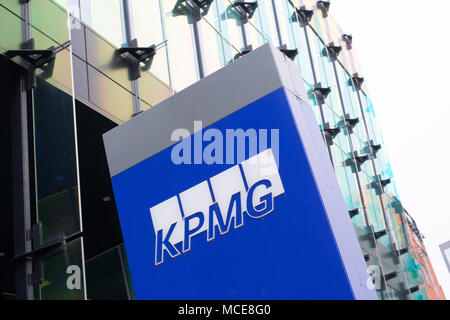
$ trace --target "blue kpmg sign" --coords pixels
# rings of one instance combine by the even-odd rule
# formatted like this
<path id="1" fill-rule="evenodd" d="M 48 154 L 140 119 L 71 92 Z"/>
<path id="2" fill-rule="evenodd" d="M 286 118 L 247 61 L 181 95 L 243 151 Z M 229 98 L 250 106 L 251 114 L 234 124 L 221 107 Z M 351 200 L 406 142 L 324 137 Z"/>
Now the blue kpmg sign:
<path id="1" fill-rule="evenodd" d="M 104 139 L 112 176 L 112 182 L 136 298 L 141 299 L 335 299 L 374 298 L 373 291 L 364 287 L 366 282 L 364 260 L 346 211 L 329 159 L 323 155 L 326 150 L 315 122 L 308 124 L 313 118 L 311 107 L 283 86 L 274 90 L 207 125 L 177 143 L 159 147 L 146 158 L 145 153 L 131 165 L 125 165 L 131 152 L 124 152 L 118 143 L 111 147 L 111 136 Z M 126 135 L 133 129 L 125 129 L 119 134 Z M 114 161 L 120 152 L 120 161 Z M 335 222 L 342 218 L 345 224 Z"/>

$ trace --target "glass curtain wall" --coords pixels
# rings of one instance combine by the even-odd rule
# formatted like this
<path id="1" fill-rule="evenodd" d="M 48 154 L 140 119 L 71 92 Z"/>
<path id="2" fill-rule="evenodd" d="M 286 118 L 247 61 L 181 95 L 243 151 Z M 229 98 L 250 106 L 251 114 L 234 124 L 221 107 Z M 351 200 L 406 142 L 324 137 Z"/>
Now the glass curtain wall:
<path id="1" fill-rule="evenodd" d="M 34 247 L 47 244 L 62 236 L 67 240 L 63 251 L 38 260 L 41 276 L 35 289 L 35 296 L 39 299 L 85 299 L 83 238 L 80 234 L 83 230 L 80 208 L 76 135 L 75 125 L 74 92 L 72 77 L 72 61 L 70 46 L 56 54 L 55 60 L 37 71 L 37 79 L 32 100 L 34 136 L 37 222 L 36 228 L 40 239 L 40 244 L 33 243 Z M 31 15 L 31 33 L 36 49 L 44 49 L 61 46 L 71 40 L 68 25 L 68 14 L 62 5 L 46 0 L 36 0 L 29 2 Z M 76 278 L 71 282 L 68 277 L 73 272 Z"/>
<path id="2" fill-rule="evenodd" d="M 32 34 L 38 49 L 59 45 L 70 39 L 65 8 L 77 8 L 81 21 L 106 40 L 109 46 L 108 53 L 126 44 L 125 17 L 129 13 L 132 34 L 140 48 L 157 44 L 157 52 L 150 63 L 140 64 L 139 94 L 126 76 L 127 69 L 104 67 L 110 64 L 111 57 L 103 57 L 88 44 L 87 54 L 92 68 L 105 75 L 131 94 L 136 94 L 148 107 L 154 104 L 149 95 L 152 85 L 148 75 L 153 74 L 177 92 L 233 61 L 248 50 L 250 45 L 254 49 L 268 42 L 285 49 L 297 49 L 298 53 L 293 59 L 300 71 L 319 125 L 328 148 L 344 198 L 369 266 L 376 265 L 385 275 L 399 270 L 399 276 L 389 280 L 384 277 L 378 291 L 380 298 L 390 299 L 407 297 L 404 290 L 424 282 L 416 258 L 408 252 L 397 259 L 391 255 L 395 250 L 408 248 L 408 237 L 405 230 L 404 209 L 397 204 L 398 197 L 391 169 L 375 119 L 375 114 L 365 87 L 359 88 L 354 77 L 362 76 L 353 48 L 343 41 L 342 33 L 333 18 L 313 0 L 258 0 L 256 9 L 246 14 L 234 0 L 215 0 L 195 14 L 193 0 L 67 0 L 34 0 L 30 2 Z M 77 165 L 77 151 L 73 101 L 72 68 L 69 48 L 57 54 L 52 75 L 40 70 L 34 97 L 37 196 L 38 217 L 42 230 L 42 242 L 48 241 L 61 233 L 68 237 L 82 232 Z M 88 261 L 91 270 L 88 274 L 88 298 L 102 298 L 102 285 L 114 284 L 121 289 L 111 293 L 111 297 L 128 299 L 133 297 L 123 249 L 114 248 Z M 62 283 L 66 266 L 70 264 L 80 265 L 84 272 L 83 238 L 77 236 L 67 246 L 64 252 L 43 262 L 44 278 L 38 293 L 41 298 L 61 296 L 84 298 L 84 282 L 81 290 L 66 292 Z M 97 271 L 105 261 L 115 266 L 109 275 L 110 283 L 100 281 Z M 7 43 L 1 45 L 10 48 L 16 46 L 18 41 L 12 31 Z M 21 6 L 8 2 L 8 9 L 20 18 Z M 305 23 L 301 10 L 312 12 L 311 20 Z M 0 14 L 11 21 L 11 27 L 20 22 L 3 13 L 0 6 Z M 329 128 L 340 129 L 331 139 L 327 133 Z M 319 89 L 328 89 L 326 96 L 319 96 Z M 330 49 L 335 51 L 337 57 L 332 57 Z"/>

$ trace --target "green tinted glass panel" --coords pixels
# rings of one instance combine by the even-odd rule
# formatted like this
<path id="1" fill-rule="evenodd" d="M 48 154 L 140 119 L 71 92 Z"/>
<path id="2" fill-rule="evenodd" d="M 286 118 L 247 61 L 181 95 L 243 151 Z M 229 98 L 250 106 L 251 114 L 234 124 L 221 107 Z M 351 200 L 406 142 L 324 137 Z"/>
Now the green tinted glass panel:
<path id="1" fill-rule="evenodd" d="M 165 0 L 161 2 L 163 17 L 163 23 L 165 38 L 167 42 L 171 82 L 171 87 L 178 91 L 197 81 L 198 79 L 194 46 L 191 30 L 193 20 L 190 8 L 181 0 Z M 183 70 L 183 72 L 178 71 Z"/>
<path id="2" fill-rule="evenodd" d="M 127 257 L 124 244 L 120 246 L 121 250 L 122 256 L 124 267 L 125 267 L 126 277 L 129 289 L 130 295 L 130 299 L 135 300 L 135 296 L 134 291 L 132 280 Z"/>
<path id="3" fill-rule="evenodd" d="M 36 165 L 38 217 L 42 227 L 44 243 L 59 234 L 70 235 L 80 230 L 80 220 L 78 203 L 78 187 L 77 180 L 74 126 L 72 97 L 43 80 L 38 78 L 36 88 L 34 92 L 34 105 Z"/>
<path id="4" fill-rule="evenodd" d="M 50 0 L 30 0 L 31 8 L 31 22 L 32 26 L 46 35 L 57 43 L 61 44 L 69 40 L 68 23 L 68 19 L 66 10 L 58 4 Z M 43 48 L 38 41 L 36 41 L 36 48 Z M 33 37 L 36 30 L 32 30 Z"/>
<path id="5" fill-rule="evenodd" d="M 42 279 L 42 283 L 39 287 L 38 294 L 40 299 L 47 300 L 51 300 L 55 299 L 60 300 L 83 300 L 85 290 L 83 272 L 82 249 L 82 239 L 76 239 L 66 245 L 66 247 L 63 252 L 58 253 L 46 259 L 41 263 Z"/>
<path id="6" fill-rule="evenodd" d="M 86 278 L 88 299 L 92 299 L 101 300 L 105 299 L 110 300 L 124 300 L 128 299 L 127 290 L 127 285 L 124 271 L 122 268 L 120 253 L 121 253 L 119 248 L 114 248 L 86 262 Z"/>
<path id="7" fill-rule="evenodd" d="M 120 47 L 125 42 L 123 34 L 122 21 L 122 17 L 120 0 L 98 0 L 92 1 L 81 1 L 81 20 L 107 40 L 117 47 Z"/>
<path id="8" fill-rule="evenodd" d="M 0 52 L 4 52 L 8 50 L 19 49 L 22 41 L 22 20 L 18 17 L 13 14 L 2 6 L 0 6 Z"/>
<path id="9" fill-rule="evenodd" d="M 227 41 L 232 46 L 239 50 L 243 49 L 242 28 L 242 23 L 238 12 L 234 8 L 232 3 L 228 0 L 217 0 L 215 2 L 216 6 L 209 10 L 209 11 L 205 18 L 219 30 Z"/>
<path id="10" fill-rule="evenodd" d="M 5 7 L 6 8 L 11 11 L 18 16 L 21 17 L 21 1 L 17 0 L 0 0 L 0 5 Z"/>
<path id="11" fill-rule="evenodd" d="M 226 64 L 224 52 L 224 41 L 222 37 L 212 25 L 205 19 L 201 19 L 199 23 L 202 29 L 201 46 L 202 44 L 202 54 L 204 59 L 205 71 L 206 75 L 210 74 L 216 71 L 222 67 Z"/>

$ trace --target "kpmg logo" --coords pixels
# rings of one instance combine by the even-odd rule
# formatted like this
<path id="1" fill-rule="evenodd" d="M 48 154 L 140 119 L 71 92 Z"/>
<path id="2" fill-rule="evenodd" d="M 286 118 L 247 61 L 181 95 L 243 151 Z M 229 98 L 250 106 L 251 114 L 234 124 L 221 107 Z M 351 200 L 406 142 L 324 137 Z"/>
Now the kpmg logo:
<path id="1" fill-rule="evenodd" d="M 164 257 L 168 255 L 174 258 L 191 250 L 191 238 L 205 232 L 208 243 L 218 236 L 217 231 L 221 236 L 237 228 L 243 227 L 246 215 L 252 219 L 259 219 L 274 211 L 274 199 L 285 192 L 278 170 L 272 149 L 268 149 L 240 163 L 150 208 L 150 212 L 155 234 L 155 266 L 164 262 Z"/>

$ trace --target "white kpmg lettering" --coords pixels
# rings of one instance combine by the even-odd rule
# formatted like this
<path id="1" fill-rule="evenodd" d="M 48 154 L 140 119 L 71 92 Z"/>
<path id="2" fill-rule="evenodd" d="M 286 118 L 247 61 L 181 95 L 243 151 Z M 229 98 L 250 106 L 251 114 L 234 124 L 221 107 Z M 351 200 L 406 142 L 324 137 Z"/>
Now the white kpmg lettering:
<path id="1" fill-rule="evenodd" d="M 213 241 L 218 233 L 222 236 L 234 229 L 242 227 L 246 216 L 253 219 L 259 219 L 274 211 L 274 198 L 284 194 L 284 189 L 272 149 L 267 149 L 253 157 L 238 164 L 150 208 L 150 213 L 155 233 L 155 265 L 163 264 L 166 253 L 173 258 L 191 250 L 191 238 L 206 231 L 207 242 Z"/>

